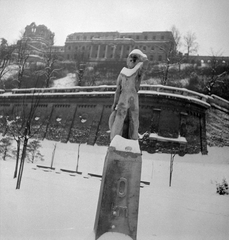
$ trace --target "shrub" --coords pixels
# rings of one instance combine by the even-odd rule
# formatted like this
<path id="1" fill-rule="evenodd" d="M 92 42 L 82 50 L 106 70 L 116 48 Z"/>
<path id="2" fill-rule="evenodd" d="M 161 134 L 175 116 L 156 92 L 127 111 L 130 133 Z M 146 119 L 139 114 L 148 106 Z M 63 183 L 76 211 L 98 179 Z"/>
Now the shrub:
<path id="1" fill-rule="evenodd" d="M 216 192 L 220 195 L 227 195 L 229 194 L 228 185 L 228 184 L 225 178 L 223 179 L 221 184 L 219 183 L 216 184 Z"/>

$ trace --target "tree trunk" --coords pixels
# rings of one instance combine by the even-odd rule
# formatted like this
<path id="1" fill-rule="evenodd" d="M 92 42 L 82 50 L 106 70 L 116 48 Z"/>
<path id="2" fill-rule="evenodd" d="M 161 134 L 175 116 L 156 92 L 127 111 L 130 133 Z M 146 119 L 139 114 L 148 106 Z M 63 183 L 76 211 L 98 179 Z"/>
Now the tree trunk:
<path id="1" fill-rule="evenodd" d="M 22 153 L 20 165 L 18 177 L 16 187 L 16 189 L 20 189 L 21 181 L 24 168 L 24 164 L 26 155 L 26 151 L 28 143 L 28 140 L 26 136 L 24 139 L 24 141 Z"/>
<path id="2" fill-rule="evenodd" d="M 34 163 L 35 155 L 35 150 L 32 154 L 32 163 Z"/>
<path id="3" fill-rule="evenodd" d="M 4 150 L 3 156 L 3 160 L 6 161 L 7 147 L 5 147 Z"/>
<path id="4" fill-rule="evenodd" d="M 78 148 L 77 160 L 76 171 L 77 173 L 78 171 L 79 165 L 80 151 L 80 147 L 81 143 L 79 143 Z"/>
<path id="5" fill-rule="evenodd" d="M 16 162 L 14 174 L 14 178 L 18 177 L 17 176 L 18 166 L 19 161 L 20 149 L 20 138 L 17 142 L 17 149 Z"/>
<path id="6" fill-rule="evenodd" d="M 54 159 L 56 148 L 57 143 L 54 144 L 54 149 L 52 155 L 51 164 L 50 168 L 52 169 L 53 167 Z"/>
<path id="7" fill-rule="evenodd" d="M 171 187 L 172 181 L 173 166 L 174 160 L 176 154 L 172 154 L 171 152 L 170 165 L 170 172 L 169 183 L 169 187 Z"/>
<path id="8" fill-rule="evenodd" d="M 164 78 L 163 85 L 167 85 L 168 78 L 168 74 L 170 65 L 167 63 L 166 68 L 164 75 Z"/>

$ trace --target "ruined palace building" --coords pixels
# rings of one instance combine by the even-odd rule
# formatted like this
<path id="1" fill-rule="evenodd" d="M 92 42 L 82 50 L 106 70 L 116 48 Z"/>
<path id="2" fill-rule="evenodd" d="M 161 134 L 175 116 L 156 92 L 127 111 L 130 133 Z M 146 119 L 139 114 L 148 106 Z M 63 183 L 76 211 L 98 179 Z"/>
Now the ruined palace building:
<path id="1" fill-rule="evenodd" d="M 73 33 L 67 36 L 64 46 L 58 46 L 54 45 L 54 38 L 55 34 L 48 29 L 45 25 L 37 25 L 33 23 L 26 26 L 23 38 L 24 40 L 29 42 L 29 44 L 32 48 L 30 60 L 33 61 L 40 61 L 46 48 L 52 46 L 52 51 L 56 54 L 63 60 L 96 63 L 106 61 L 125 61 L 129 53 L 134 49 L 139 49 L 147 55 L 150 61 L 156 63 L 164 62 L 173 54 L 176 47 L 175 41 L 171 31 L 154 31 L 132 32 L 117 32 L 119 31 L 111 32 L 79 32 Z M 194 61 L 198 60 L 207 63 L 211 61 L 211 56 L 194 56 L 189 56 L 190 61 Z M 224 63 L 229 61 L 229 57 L 221 56 L 217 59 Z"/>

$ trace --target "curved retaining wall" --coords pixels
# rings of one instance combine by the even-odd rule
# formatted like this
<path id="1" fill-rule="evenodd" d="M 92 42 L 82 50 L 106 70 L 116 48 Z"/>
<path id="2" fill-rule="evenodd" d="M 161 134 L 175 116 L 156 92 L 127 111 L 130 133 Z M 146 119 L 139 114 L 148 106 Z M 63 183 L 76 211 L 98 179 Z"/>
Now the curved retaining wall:
<path id="1" fill-rule="evenodd" d="M 11 121 L 21 115 L 24 108 L 28 113 L 32 104 L 37 103 L 37 107 L 32 121 L 32 131 L 38 138 L 65 142 L 82 143 L 104 145 L 109 145 L 109 132 L 108 121 L 111 111 L 111 106 L 113 102 L 114 92 L 114 85 L 104 91 L 92 89 L 88 92 L 82 89 L 76 92 L 69 91 L 65 92 L 37 92 L 25 93 L 11 92 L 0 94 L 0 117 L 1 133 L 9 133 L 6 127 L 6 118 Z M 198 153 L 207 154 L 206 127 L 206 122 L 205 117 L 206 111 L 210 106 L 207 102 L 207 97 L 201 94 L 185 90 L 170 87 L 142 85 L 139 92 L 140 112 L 139 118 L 140 122 L 139 133 L 141 137 L 139 141 L 142 150 L 152 153 L 158 152 L 169 153 L 176 153 L 183 155 L 186 153 Z M 150 133 L 154 133 L 154 138 L 150 138 Z M 187 142 L 179 141 L 180 137 Z"/>

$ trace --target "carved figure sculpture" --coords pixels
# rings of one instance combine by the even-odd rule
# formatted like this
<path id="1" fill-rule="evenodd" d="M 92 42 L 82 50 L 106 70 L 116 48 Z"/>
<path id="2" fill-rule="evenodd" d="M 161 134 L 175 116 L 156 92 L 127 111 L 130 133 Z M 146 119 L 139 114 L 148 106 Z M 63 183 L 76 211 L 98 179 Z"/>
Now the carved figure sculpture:
<path id="1" fill-rule="evenodd" d="M 129 55 L 127 59 L 127 67 L 129 68 L 124 67 L 121 71 L 118 77 L 117 82 L 117 88 L 115 93 L 114 102 L 112 106 L 112 111 L 109 121 L 109 125 L 111 132 L 110 137 L 111 141 L 115 135 L 120 135 L 128 139 L 138 140 L 139 116 L 139 105 L 138 92 L 140 85 L 142 78 L 143 80 L 144 73 L 148 65 L 148 61 L 147 56 L 138 49 L 134 49 Z"/>

